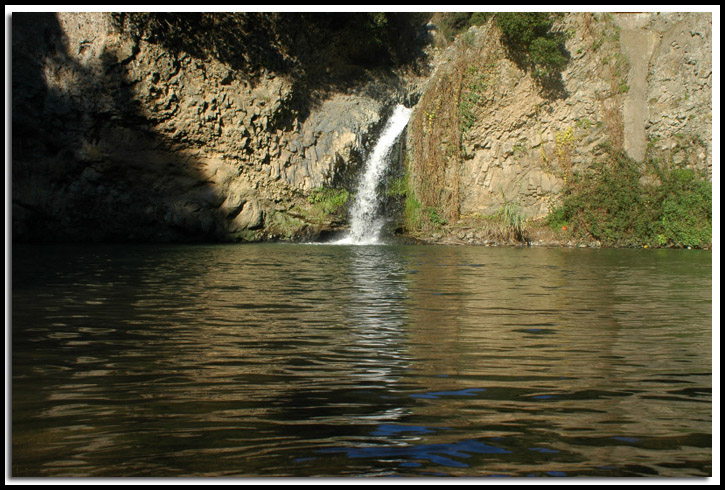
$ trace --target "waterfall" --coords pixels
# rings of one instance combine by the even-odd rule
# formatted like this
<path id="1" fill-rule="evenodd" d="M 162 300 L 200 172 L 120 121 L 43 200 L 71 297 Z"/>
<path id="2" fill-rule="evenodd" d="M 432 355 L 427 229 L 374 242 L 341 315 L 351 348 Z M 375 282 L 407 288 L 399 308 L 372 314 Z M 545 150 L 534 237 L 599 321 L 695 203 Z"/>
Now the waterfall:
<path id="1" fill-rule="evenodd" d="M 350 230 L 347 236 L 335 243 L 362 245 L 379 243 L 380 235 L 385 219 L 379 215 L 380 199 L 378 195 L 378 187 L 389 164 L 390 153 L 398 138 L 405 128 L 413 110 L 399 104 L 395 108 L 374 148 L 372 153 L 365 163 L 364 173 L 358 185 L 354 203 L 351 209 Z"/>

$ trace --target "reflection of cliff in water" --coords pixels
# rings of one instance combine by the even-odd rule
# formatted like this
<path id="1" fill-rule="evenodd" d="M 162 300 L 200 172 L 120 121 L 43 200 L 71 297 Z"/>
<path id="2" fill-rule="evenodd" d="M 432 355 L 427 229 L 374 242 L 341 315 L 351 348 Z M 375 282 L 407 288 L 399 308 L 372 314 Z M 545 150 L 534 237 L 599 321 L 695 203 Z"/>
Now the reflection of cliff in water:
<path id="1" fill-rule="evenodd" d="M 45 257 L 38 246 L 15 256 L 13 303 L 13 465 L 20 472 L 58 476 L 133 474 L 274 475 L 400 471 L 417 464 L 459 475 L 539 472 L 556 462 L 558 470 L 581 474 L 614 461 L 643 466 L 683 461 L 682 447 L 687 446 L 687 467 L 705 470 L 710 453 L 711 402 L 710 344 L 709 253 L 671 256 L 685 251 L 510 249 L 450 247 L 358 247 L 267 245 L 67 248 Z"/>
<path id="2" fill-rule="evenodd" d="M 551 430 L 570 437 L 587 436 L 596 425 L 621 434 L 665 431 L 636 414 L 652 410 L 650 399 L 637 397 L 643 382 L 651 386 L 659 381 L 640 374 L 644 368 L 662 373 L 663 379 L 677 370 L 670 359 L 681 357 L 683 348 L 693 356 L 701 356 L 709 349 L 696 341 L 702 338 L 701 326 L 689 333 L 681 327 L 690 324 L 693 313 L 701 322 L 705 304 L 663 311 L 660 301 L 665 293 L 677 297 L 682 287 L 666 270 L 666 260 L 651 254 L 642 256 L 636 274 L 632 274 L 631 260 L 617 261 L 623 251 L 541 250 L 491 249 L 485 255 L 474 249 L 442 247 L 435 254 L 427 253 L 413 267 L 408 289 L 410 320 L 410 355 L 417 361 L 411 365 L 412 373 L 429 378 L 432 393 L 481 388 L 476 400 L 436 405 L 429 414 L 452 416 L 459 411 L 467 425 L 479 426 L 493 433 L 510 434 L 536 426 L 543 434 Z M 670 425 L 679 426 L 678 414 L 659 413 L 658 418 Z M 598 449 L 603 454 L 617 449 L 605 447 Z M 683 337 L 683 343 L 672 343 L 672 337 Z M 663 342 L 651 344 L 653 337 L 662 337 Z"/>
<path id="3" fill-rule="evenodd" d="M 166 361 L 175 366 L 199 366 L 186 372 L 194 386 L 209 386 L 205 396 L 220 401 L 242 399 L 267 407 L 265 419 L 285 419 L 314 420 L 333 431 L 338 430 L 340 423 L 354 425 L 348 411 L 338 407 L 357 406 L 361 416 L 386 419 L 400 413 L 400 404 L 383 398 L 395 386 L 410 360 L 405 356 L 404 263 L 398 251 L 384 248 L 309 247 L 272 246 L 274 260 L 267 257 L 263 248 L 252 248 L 250 253 L 222 255 L 224 250 L 213 249 L 212 263 L 218 264 L 214 270 L 200 271 L 189 278 L 197 292 L 189 305 L 169 318 L 169 335 L 163 335 L 169 345 L 161 350 L 170 354 Z M 145 311 L 155 311 L 152 295 L 137 305 Z"/>

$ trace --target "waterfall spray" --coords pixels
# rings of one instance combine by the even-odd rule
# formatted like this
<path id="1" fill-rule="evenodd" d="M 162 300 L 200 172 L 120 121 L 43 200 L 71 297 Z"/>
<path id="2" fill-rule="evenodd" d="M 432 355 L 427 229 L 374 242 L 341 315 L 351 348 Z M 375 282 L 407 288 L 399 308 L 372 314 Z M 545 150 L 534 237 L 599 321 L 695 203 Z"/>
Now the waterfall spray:
<path id="1" fill-rule="evenodd" d="M 374 148 L 372 153 L 365 163 L 364 173 L 358 185 L 355 200 L 351 209 L 350 230 L 346 237 L 336 243 L 341 244 L 353 244 L 362 245 L 379 243 L 380 235 L 385 219 L 379 215 L 380 197 L 377 190 L 388 166 L 390 153 L 398 138 L 405 128 L 413 110 L 399 104 L 395 108 Z"/>

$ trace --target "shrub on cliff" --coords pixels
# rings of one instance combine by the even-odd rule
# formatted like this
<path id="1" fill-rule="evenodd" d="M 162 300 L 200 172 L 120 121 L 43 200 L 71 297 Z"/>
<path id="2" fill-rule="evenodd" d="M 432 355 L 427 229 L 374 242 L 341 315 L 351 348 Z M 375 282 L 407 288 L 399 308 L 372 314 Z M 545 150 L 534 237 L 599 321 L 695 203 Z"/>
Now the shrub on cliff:
<path id="1" fill-rule="evenodd" d="M 640 164 L 631 159 L 623 152 L 613 150 L 608 160 L 594 165 L 590 171 L 572 176 L 565 190 L 562 205 L 549 214 L 548 221 L 553 227 L 570 226 L 581 238 L 593 238 L 600 241 L 604 246 L 644 246 L 707 247 L 712 243 L 712 185 L 705 177 L 690 169 L 671 164 L 665 165 L 653 160 Z"/>
<path id="2" fill-rule="evenodd" d="M 322 187 L 311 190 L 308 199 L 310 203 L 316 206 L 320 211 L 322 213 L 330 215 L 338 215 L 344 212 L 345 207 L 350 197 L 350 193 L 345 189 L 337 189 Z"/>
<path id="3" fill-rule="evenodd" d="M 509 57 L 523 69 L 530 71 L 533 77 L 544 86 L 554 84 L 560 76 L 561 72 L 568 62 L 568 56 L 565 46 L 565 35 L 561 32 L 552 31 L 553 24 L 560 14 L 541 12 L 501 12 L 496 14 L 495 21 L 502 34 L 502 40 L 508 49 Z"/>
<path id="4" fill-rule="evenodd" d="M 507 49 L 508 57 L 522 69 L 529 72 L 545 91 L 545 95 L 556 96 L 562 89 L 561 72 L 569 61 L 569 55 L 565 47 L 565 33 L 553 31 L 554 23 L 563 13 L 533 12 L 452 12 L 441 14 L 439 22 L 441 30 L 445 38 L 450 40 L 456 35 L 475 25 L 483 24 L 493 17 L 493 21 L 501 32 L 501 39 Z"/>
<path id="5" fill-rule="evenodd" d="M 710 183 L 689 169 L 674 169 L 669 171 L 661 171 L 662 186 L 658 190 L 657 198 L 661 201 L 661 213 L 657 225 L 657 240 L 660 245 L 669 244 L 681 247 L 687 246 L 700 247 L 710 245 L 712 238 L 712 187 Z"/>
<path id="6" fill-rule="evenodd" d="M 491 13 L 487 12 L 448 12 L 441 13 L 438 22 L 440 30 L 443 35 L 448 41 L 452 41 L 454 37 L 472 26 L 484 24 L 490 17 Z"/>

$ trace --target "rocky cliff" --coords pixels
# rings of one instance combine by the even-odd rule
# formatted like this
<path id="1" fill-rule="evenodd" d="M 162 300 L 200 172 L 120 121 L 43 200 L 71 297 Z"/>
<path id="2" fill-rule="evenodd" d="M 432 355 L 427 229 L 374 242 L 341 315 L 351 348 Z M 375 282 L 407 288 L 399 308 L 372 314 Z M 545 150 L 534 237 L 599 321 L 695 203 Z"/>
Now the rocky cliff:
<path id="1" fill-rule="evenodd" d="M 13 147 L 13 238 L 17 240 L 138 240 L 142 241 L 291 239 L 319 234 L 340 225 L 339 216 L 317 212 L 308 200 L 311 190 L 339 186 L 350 180 L 389 107 L 408 96 L 401 70 L 414 70 L 418 37 L 415 22 L 388 16 L 369 28 L 369 19 L 355 14 L 159 14 L 56 13 L 12 15 Z M 386 50 L 384 34 L 392 32 L 399 36 L 398 45 Z M 410 30 L 385 28 L 396 19 Z M 372 37 L 378 44 L 365 45 Z"/>
<path id="2" fill-rule="evenodd" d="M 157 14 L 61 13 L 12 15 L 12 215 L 14 240 L 135 240 L 140 241 L 297 239 L 316 236 L 345 226 L 344 207 L 318 206 L 320 191 L 350 186 L 389 109 L 398 102 L 418 102 L 407 131 L 406 169 L 410 188 L 423 207 L 450 225 L 498 212 L 506 202 L 517 202 L 527 218 L 542 218 L 558 203 L 567 178 L 599 159 L 609 144 L 640 160 L 653 153 L 712 173 L 712 19 L 709 13 L 623 14 L 566 14 L 554 26 L 565 35 L 567 62 L 555 89 L 544 91 L 532 74 L 511 59 L 493 22 L 469 29 L 448 46 L 432 49 L 427 33 L 436 29 L 425 16 L 394 14 Z"/>
<path id="3" fill-rule="evenodd" d="M 436 55 L 438 64 L 416 109 L 408 132 L 408 165 L 414 191 L 422 206 L 451 224 L 472 217 L 496 213 L 508 202 L 517 202 L 527 218 L 543 218 L 559 201 L 564 184 L 573 172 L 584 170 L 601 157 L 608 146 L 622 149 L 639 162 L 649 153 L 687 164 L 712 175 L 712 19 L 709 13 L 671 13 L 611 14 L 569 13 L 555 23 L 554 30 L 565 34 L 566 66 L 561 72 L 560 85 L 552 91 L 544 91 L 531 74 L 513 61 L 502 44 L 500 31 L 492 21 L 473 27 Z"/>

